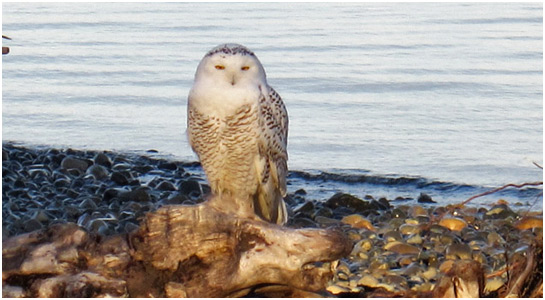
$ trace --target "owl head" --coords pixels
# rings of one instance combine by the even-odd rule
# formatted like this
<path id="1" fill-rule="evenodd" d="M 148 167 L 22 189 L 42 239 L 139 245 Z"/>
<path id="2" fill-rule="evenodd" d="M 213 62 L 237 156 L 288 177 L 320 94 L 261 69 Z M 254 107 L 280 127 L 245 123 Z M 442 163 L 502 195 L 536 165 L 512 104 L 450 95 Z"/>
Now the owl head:
<path id="1" fill-rule="evenodd" d="M 197 69 L 195 79 L 198 80 L 210 80 L 219 85 L 243 86 L 249 84 L 259 84 L 266 83 L 266 75 L 263 66 L 253 52 L 241 45 L 237 44 L 222 44 L 215 47 L 208 52 L 201 61 Z"/>

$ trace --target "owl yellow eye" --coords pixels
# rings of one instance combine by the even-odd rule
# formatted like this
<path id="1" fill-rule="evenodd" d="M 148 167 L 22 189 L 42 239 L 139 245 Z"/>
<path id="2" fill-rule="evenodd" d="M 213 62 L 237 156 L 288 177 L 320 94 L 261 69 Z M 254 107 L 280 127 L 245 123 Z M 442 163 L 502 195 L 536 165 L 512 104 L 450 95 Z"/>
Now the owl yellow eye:
<path id="1" fill-rule="evenodd" d="M 249 70 L 250 67 L 248 66 L 244 66 L 240 68 L 242 69 L 241 70 L 245 71 Z"/>
<path id="2" fill-rule="evenodd" d="M 224 70 L 225 68 L 225 66 L 221 65 L 216 65 L 215 68 L 219 70 Z"/>

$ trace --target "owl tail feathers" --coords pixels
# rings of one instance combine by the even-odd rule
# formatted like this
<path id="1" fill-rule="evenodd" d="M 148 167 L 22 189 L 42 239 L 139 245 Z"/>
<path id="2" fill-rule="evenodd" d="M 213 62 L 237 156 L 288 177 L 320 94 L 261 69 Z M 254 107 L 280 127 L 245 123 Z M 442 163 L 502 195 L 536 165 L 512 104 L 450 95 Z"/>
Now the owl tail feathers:
<path id="1" fill-rule="evenodd" d="M 288 218 L 288 214 L 286 206 L 281 193 L 278 189 L 273 189 L 273 191 L 265 189 L 261 189 L 261 191 L 257 193 L 256 197 L 254 199 L 254 207 L 256 214 L 265 220 L 269 222 L 278 224 L 283 225 L 287 222 Z"/>
<path id="2" fill-rule="evenodd" d="M 283 225 L 287 223 L 288 219 L 288 214 L 286 205 L 284 199 L 283 201 L 283 197 L 280 197 L 280 199 L 278 203 L 278 212 L 276 224 Z"/>

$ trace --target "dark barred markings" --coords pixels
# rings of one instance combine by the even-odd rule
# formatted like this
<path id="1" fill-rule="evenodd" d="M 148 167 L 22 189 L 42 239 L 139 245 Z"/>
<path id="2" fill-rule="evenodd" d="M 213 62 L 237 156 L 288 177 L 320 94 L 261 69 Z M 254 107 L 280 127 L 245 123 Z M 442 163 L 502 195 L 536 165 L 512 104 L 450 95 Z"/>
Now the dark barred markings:
<path id="1" fill-rule="evenodd" d="M 236 44 L 226 44 L 214 48 L 207 53 L 206 56 L 211 56 L 215 54 L 220 53 L 235 55 L 237 54 L 255 56 L 255 54 L 244 46 Z"/>

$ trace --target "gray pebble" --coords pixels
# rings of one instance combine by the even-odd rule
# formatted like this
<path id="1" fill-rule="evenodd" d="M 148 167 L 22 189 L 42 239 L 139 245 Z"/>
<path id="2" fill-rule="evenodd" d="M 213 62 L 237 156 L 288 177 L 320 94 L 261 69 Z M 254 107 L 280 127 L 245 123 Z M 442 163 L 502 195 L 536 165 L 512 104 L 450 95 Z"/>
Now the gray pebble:
<path id="1" fill-rule="evenodd" d="M 121 232 L 128 233 L 138 229 L 139 227 L 138 225 L 132 222 L 126 222 L 123 227 L 123 231 Z"/>
<path id="2" fill-rule="evenodd" d="M 94 158 L 94 160 L 95 164 L 106 167 L 110 168 L 112 166 L 112 162 L 110 158 L 104 153 L 98 153 Z"/>
<path id="3" fill-rule="evenodd" d="M 303 189 L 299 189 L 293 194 L 303 196 L 307 194 L 307 192 Z"/>
<path id="4" fill-rule="evenodd" d="M 27 232 L 31 232 L 37 230 L 42 229 L 43 225 L 39 221 L 34 219 L 27 220 L 29 221 L 24 222 L 24 230 Z"/>
<path id="5" fill-rule="evenodd" d="M 325 202 L 326 206 L 330 207 L 330 208 L 334 209 L 341 206 L 342 207 L 350 208 L 356 212 L 362 212 L 366 210 L 371 208 L 368 201 L 365 201 L 349 194 L 341 193 L 337 193 Z"/>
<path id="6" fill-rule="evenodd" d="M 112 168 L 112 170 L 117 171 L 126 171 L 131 169 L 131 165 L 127 163 L 116 163 Z"/>
<path id="7" fill-rule="evenodd" d="M 180 182 L 179 188 L 178 190 L 182 193 L 186 195 L 195 194 L 200 195 L 201 193 L 201 188 L 199 182 L 195 180 L 191 179 L 189 180 L 185 180 Z"/>
<path id="8" fill-rule="evenodd" d="M 89 231 L 97 233 L 100 232 L 101 228 L 105 227 L 106 228 L 101 230 L 104 230 L 108 228 L 108 227 L 107 223 L 104 220 L 100 219 L 94 219 L 90 221 L 86 227 Z"/>
<path id="9" fill-rule="evenodd" d="M 161 191 L 175 191 L 176 189 L 176 187 L 171 182 L 167 181 L 162 181 L 162 182 L 158 184 L 156 188 Z"/>
<path id="10" fill-rule="evenodd" d="M 418 198 L 417 201 L 419 203 L 438 203 L 432 199 L 432 197 L 425 193 L 421 193 Z"/>
<path id="11" fill-rule="evenodd" d="M 295 207 L 294 207 L 293 211 L 296 213 L 298 213 L 299 212 L 304 214 L 310 216 L 314 210 L 314 206 L 313 202 L 309 201 L 307 201 L 303 203 Z"/>
<path id="12" fill-rule="evenodd" d="M 295 217 L 290 220 L 288 225 L 293 228 L 315 228 L 319 226 L 315 223 L 315 222 L 308 218 L 304 217 Z"/>
<path id="13" fill-rule="evenodd" d="M 113 188 L 109 188 L 104 191 L 102 200 L 106 202 L 108 202 L 112 199 L 118 196 L 120 192 L 118 189 Z"/>
<path id="14" fill-rule="evenodd" d="M 150 166 L 146 165 L 138 165 L 140 166 L 135 166 L 132 168 L 133 170 L 142 174 L 146 174 L 151 171 L 155 169 L 154 168 Z"/>
<path id="15" fill-rule="evenodd" d="M 26 188 L 26 184 L 25 182 L 26 180 L 20 178 L 18 179 L 14 182 L 14 187 L 17 188 Z"/>
<path id="16" fill-rule="evenodd" d="M 96 204 L 93 200 L 89 199 L 84 199 L 79 206 L 80 208 L 88 210 L 95 210 L 97 209 L 97 205 Z"/>
<path id="17" fill-rule="evenodd" d="M 148 188 L 144 187 L 140 187 L 128 192 L 120 193 L 118 197 L 123 201 L 146 202 L 150 201 L 151 199 L 149 193 Z"/>
<path id="18" fill-rule="evenodd" d="M 163 162 L 158 165 L 158 168 L 163 170 L 176 171 L 177 169 L 177 165 L 175 163 L 171 162 Z"/>
<path id="19" fill-rule="evenodd" d="M 86 173 L 89 174 L 93 175 L 95 179 L 99 180 L 103 180 L 107 178 L 109 174 L 107 169 L 104 166 L 96 164 L 88 168 Z"/>
<path id="20" fill-rule="evenodd" d="M 75 169 L 79 170 L 82 173 L 86 171 L 89 166 L 89 164 L 84 160 L 79 159 L 68 156 L 63 159 L 61 163 L 61 167 L 66 170 L 70 170 Z"/>
<path id="21" fill-rule="evenodd" d="M 326 207 L 321 207 L 323 208 L 320 208 L 314 212 L 312 213 L 312 217 L 315 218 L 318 216 L 330 218 L 334 217 L 333 216 L 333 212 L 330 208 Z"/>
<path id="22" fill-rule="evenodd" d="M 326 227 L 329 226 L 333 225 L 337 225 L 341 223 L 340 220 L 338 220 L 321 216 L 317 216 L 314 220 L 319 224 Z"/>
<path id="23" fill-rule="evenodd" d="M 46 214 L 44 210 L 40 209 L 37 209 L 32 217 L 32 219 L 39 221 L 37 222 L 46 223 L 50 219 L 48 215 Z"/>
<path id="24" fill-rule="evenodd" d="M 177 193 L 176 194 L 167 198 L 168 199 L 163 200 L 163 204 L 167 205 L 178 204 L 182 204 L 187 200 L 189 200 L 189 198 L 185 195 Z"/>
<path id="25" fill-rule="evenodd" d="M 129 182 L 126 176 L 120 172 L 113 172 L 110 179 L 114 182 L 119 185 L 124 186 L 129 184 Z"/>
<path id="26" fill-rule="evenodd" d="M 148 202 L 151 200 L 149 192 L 147 189 L 148 188 L 141 187 L 143 188 L 138 188 L 132 191 L 131 194 L 131 198 L 133 201 L 142 202 Z"/>

